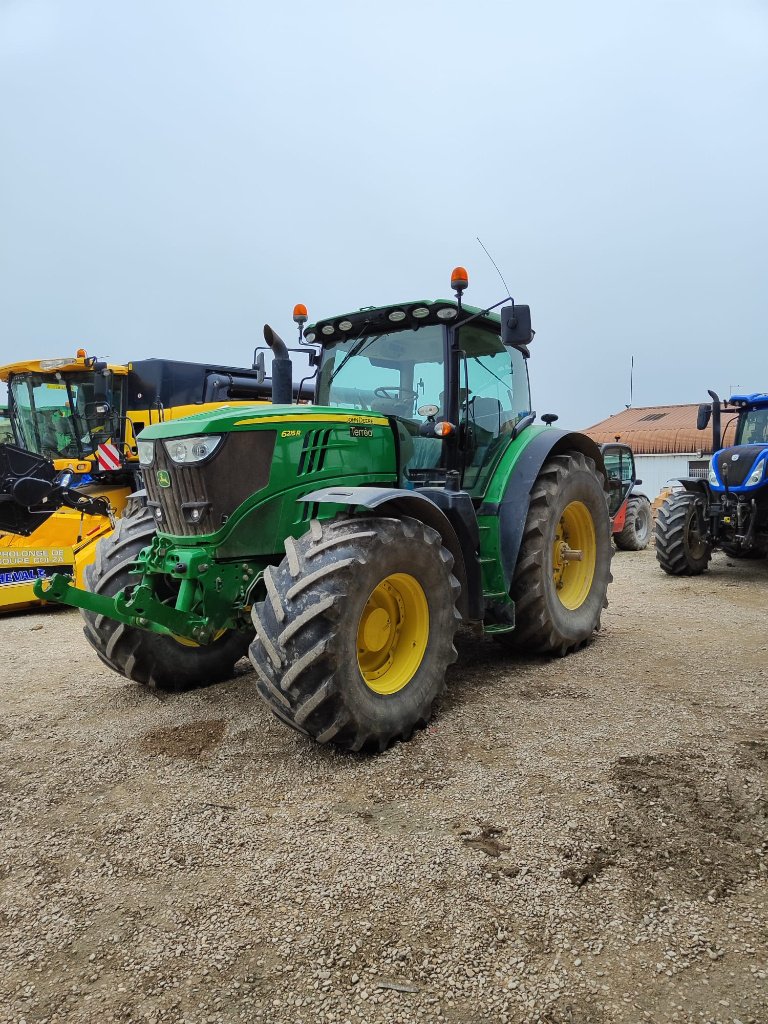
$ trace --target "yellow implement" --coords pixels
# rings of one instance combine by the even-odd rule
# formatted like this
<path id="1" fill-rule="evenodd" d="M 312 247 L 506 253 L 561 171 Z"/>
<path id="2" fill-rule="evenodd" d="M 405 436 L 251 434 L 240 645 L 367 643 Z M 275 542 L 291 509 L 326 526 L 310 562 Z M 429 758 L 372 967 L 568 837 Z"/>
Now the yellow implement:
<path id="1" fill-rule="evenodd" d="M 143 488 L 137 438 L 144 427 L 233 404 L 250 406 L 264 402 L 271 395 L 262 370 L 159 359 L 142 360 L 122 365 L 102 362 L 79 349 L 74 357 L 21 361 L 0 367 L 0 379 L 8 386 L 8 407 L 0 409 L 0 613 L 41 604 L 32 591 L 34 581 L 61 571 L 72 575 L 81 587 L 85 568 L 95 559 L 96 543 L 112 532 L 114 519 L 122 514 L 130 496 Z M 105 499 L 95 506 L 84 499 Z"/>

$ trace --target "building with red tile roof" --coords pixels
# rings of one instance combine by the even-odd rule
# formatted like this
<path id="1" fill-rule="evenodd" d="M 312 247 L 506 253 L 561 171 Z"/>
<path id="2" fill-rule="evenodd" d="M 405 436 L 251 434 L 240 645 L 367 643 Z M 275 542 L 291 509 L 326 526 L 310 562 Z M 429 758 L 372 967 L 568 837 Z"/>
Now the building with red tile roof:
<path id="1" fill-rule="evenodd" d="M 714 447 L 711 428 L 699 432 L 696 426 L 698 405 L 687 404 L 633 408 L 625 409 L 583 431 L 600 444 L 618 440 L 630 446 L 634 452 L 638 474 L 644 480 L 641 489 L 652 499 L 666 486 L 682 476 L 706 476 L 709 458 Z M 725 415 L 723 420 L 725 444 L 732 443 L 736 418 Z"/>

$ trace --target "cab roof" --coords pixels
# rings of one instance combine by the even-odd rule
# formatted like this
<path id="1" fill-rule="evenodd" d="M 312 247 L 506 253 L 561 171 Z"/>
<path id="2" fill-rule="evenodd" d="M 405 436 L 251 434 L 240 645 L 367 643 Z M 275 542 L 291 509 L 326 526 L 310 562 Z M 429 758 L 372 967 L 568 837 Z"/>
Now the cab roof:
<path id="1" fill-rule="evenodd" d="M 737 404 L 757 408 L 761 408 L 768 407 L 768 393 L 754 393 L 752 394 L 733 394 L 729 400 L 729 404 Z"/>
<path id="2" fill-rule="evenodd" d="M 319 320 L 305 328 L 303 337 L 306 342 L 313 344 L 336 342 L 345 337 L 353 338 L 366 332 L 375 333 L 412 329 L 432 324 L 447 326 L 458 320 L 458 305 L 455 299 L 422 299 L 376 307 L 363 307 L 353 312 L 339 314 Z M 498 331 L 501 323 L 499 314 L 462 303 L 462 315 L 479 316 L 479 323 L 485 321 L 489 327 Z"/>
<path id="3" fill-rule="evenodd" d="M 0 380 L 7 382 L 11 375 L 25 373 L 36 373 L 53 376 L 58 373 L 82 373 L 92 370 L 92 366 L 86 361 L 89 357 L 83 356 L 63 356 L 63 357 L 35 360 L 25 360 L 0 366 Z M 117 375 L 127 375 L 128 367 L 124 365 L 115 365 L 109 364 L 107 368 Z"/>

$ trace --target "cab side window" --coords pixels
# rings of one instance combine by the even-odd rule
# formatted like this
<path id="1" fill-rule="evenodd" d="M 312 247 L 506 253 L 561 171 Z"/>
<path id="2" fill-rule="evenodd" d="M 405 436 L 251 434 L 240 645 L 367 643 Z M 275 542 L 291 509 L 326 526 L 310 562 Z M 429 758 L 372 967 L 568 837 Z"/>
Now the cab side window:
<path id="1" fill-rule="evenodd" d="M 463 368 L 465 387 L 462 391 L 461 423 L 464 452 L 464 488 L 478 492 L 482 489 L 498 456 L 505 446 L 518 421 L 530 411 L 530 402 L 527 372 L 524 359 L 520 353 L 502 344 L 498 335 L 471 325 L 460 332 L 460 346 L 464 356 Z"/>

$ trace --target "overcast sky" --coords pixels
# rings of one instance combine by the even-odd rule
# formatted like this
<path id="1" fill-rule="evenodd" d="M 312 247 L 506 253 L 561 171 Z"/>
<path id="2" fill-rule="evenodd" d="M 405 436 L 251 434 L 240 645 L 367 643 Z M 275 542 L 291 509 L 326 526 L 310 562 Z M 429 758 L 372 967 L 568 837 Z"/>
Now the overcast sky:
<path id="1" fill-rule="evenodd" d="M 630 356 L 635 358 L 634 405 L 704 400 L 707 387 L 768 391 L 766 252 L 768 233 L 768 4 L 763 0 L 545 0 L 521 2 L 390 0 L 386 3 L 230 0 L 0 0 L 0 361 L 66 354 L 81 345 L 116 362 L 153 355 L 249 364 L 265 320 L 292 341 L 292 306 L 303 300 L 314 319 L 368 305 L 448 295 L 450 270 L 460 263 L 470 270 L 469 302 L 485 306 L 503 297 L 503 286 L 475 238 L 480 235 L 504 274 L 515 299 L 531 304 L 536 335 L 530 366 L 536 410 L 558 412 L 564 424 L 583 428 L 629 403 Z"/>

